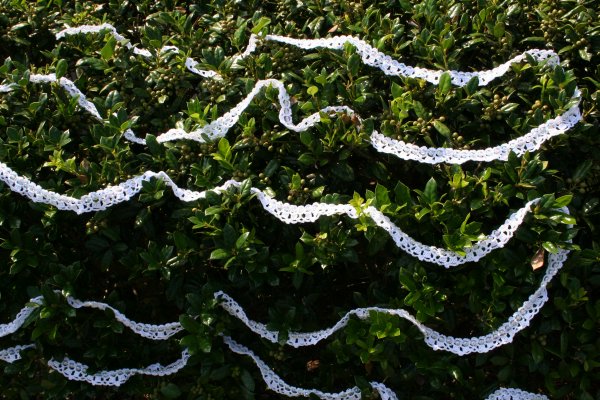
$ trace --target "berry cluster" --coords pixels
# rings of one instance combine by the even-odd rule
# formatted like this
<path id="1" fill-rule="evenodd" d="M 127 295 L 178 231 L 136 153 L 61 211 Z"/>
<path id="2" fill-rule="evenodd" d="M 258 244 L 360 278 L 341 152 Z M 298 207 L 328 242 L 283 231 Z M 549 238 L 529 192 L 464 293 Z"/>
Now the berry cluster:
<path id="1" fill-rule="evenodd" d="M 277 151 L 274 146 L 274 141 L 282 134 L 276 130 L 278 129 L 276 128 L 272 130 L 267 130 L 263 132 L 262 136 L 258 137 L 249 131 L 242 133 L 241 138 L 237 143 L 236 146 L 241 147 L 251 147 L 257 153 L 262 147 L 271 152 Z M 279 151 L 281 154 L 283 149 L 279 149 Z"/>
<path id="2" fill-rule="evenodd" d="M 288 46 L 277 46 L 274 53 L 272 65 L 275 70 L 281 71 L 290 70 L 294 70 L 296 65 L 298 61 L 302 56 L 301 52 L 297 48 Z"/>
<path id="3" fill-rule="evenodd" d="M 310 199 L 311 195 L 311 189 L 309 186 L 315 186 L 316 174 L 310 174 L 305 177 L 301 179 L 299 187 L 295 187 L 292 183 L 288 184 L 288 192 L 287 201 L 291 203 L 300 204 L 304 204 Z"/>
<path id="4" fill-rule="evenodd" d="M 559 8 L 559 0 L 551 0 L 546 3 L 549 8 L 546 12 L 547 18 L 542 21 L 539 28 L 543 31 L 543 36 L 546 41 L 550 44 L 557 39 L 560 34 L 559 30 L 559 26 L 561 26 L 560 19 L 564 14 L 565 12 L 563 9 Z"/>
<path id="5" fill-rule="evenodd" d="M 282 347 L 281 345 L 277 350 L 273 350 L 269 351 L 269 356 L 276 360 L 280 361 L 284 361 L 286 358 L 283 345 Z"/>
<path id="6" fill-rule="evenodd" d="M 541 109 L 542 111 L 546 112 L 550 110 L 549 106 L 546 104 L 541 104 L 543 103 L 539 100 L 536 100 L 532 106 L 530 110 L 527 111 L 527 114 L 530 115 L 534 114 L 536 111 Z"/>
<path id="7" fill-rule="evenodd" d="M 509 99 L 508 96 L 500 96 L 499 94 L 495 94 L 492 102 L 484 109 L 484 113 L 482 119 L 487 121 L 500 120 L 503 118 L 502 111 L 501 112 L 502 107 L 506 105 Z"/>
<path id="8" fill-rule="evenodd" d="M 230 83 L 225 80 L 210 79 L 206 79 L 201 82 L 201 86 L 202 92 L 207 94 L 207 99 L 211 102 L 216 102 L 220 97 L 225 95 L 227 91 L 227 87 Z"/>

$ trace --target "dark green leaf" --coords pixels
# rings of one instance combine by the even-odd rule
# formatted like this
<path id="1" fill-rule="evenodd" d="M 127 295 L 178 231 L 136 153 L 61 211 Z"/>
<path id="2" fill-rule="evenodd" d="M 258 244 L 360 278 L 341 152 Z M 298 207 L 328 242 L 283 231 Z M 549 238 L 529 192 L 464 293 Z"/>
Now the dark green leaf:
<path id="1" fill-rule="evenodd" d="M 163 395 L 168 399 L 175 399 L 181 396 L 182 392 L 178 386 L 172 383 L 165 384 L 167 385 L 162 386 L 160 390 Z"/>
<path id="2" fill-rule="evenodd" d="M 434 120 L 433 125 L 438 132 L 444 136 L 450 138 L 451 134 L 451 132 L 449 128 L 442 122 L 438 120 Z"/>
<path id="3" fill-rule="evenodd" d="M 440 78 L 438 84 L 438 93 L 442 96 L 444 96 L 449 93 L 452 87 L 451 78 L 449 73 L 445 72 L 440 76 Z"/>
<path id="4" fill-rule="evenodd" d="M 64 59 L 60 59 L 62 60 L 59 60 L 56 66 L 56 70 L 55 75 L 56 73 L 56 78 L 59 79 L 65 75 L 67 71 L 68 66 L 68 62 Z"/>
<path id="5" fill-rule="evenodd" d="M 360 57 L 358 54 L 354 53 L 348 58 L 347 67 L 350 74 L 350 75 L 355 77 L 358 76 L 359 69 L 360 65 L 362 62 Z"/>
<path id="6" fill-rule="evenodd" d="M 230 256 L 230 253 L 224 249 L 216 249 L 211 252 L 210 257 L 211 260 L 217 260 L 227 258 Z"/>
<path id="7" fill-rule="evenodd" d="M 422 199 L 428 204 L 433 204 L 436 200 L 437 202 L 437 183 L 436 181 L 432 176 L 427 183 L 423 192 Z"/>

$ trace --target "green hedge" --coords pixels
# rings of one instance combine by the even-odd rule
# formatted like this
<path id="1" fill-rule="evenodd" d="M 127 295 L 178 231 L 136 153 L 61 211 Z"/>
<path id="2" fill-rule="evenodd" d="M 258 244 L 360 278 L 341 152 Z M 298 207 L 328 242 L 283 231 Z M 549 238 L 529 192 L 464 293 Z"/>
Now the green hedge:
<path id="1" fill-rule="evenodd" d="M 252 349 L 283 378 L 296 386 L 336 392 L 357 385 L 370 397 L 369 381 L 382 381 L 405 399 L 482 399 L 499 387 L 515 387 L 559 399 L 600 399 L 600 291 L 599 202 L 600 27 L 597 1 L 369 1 L 321 0 L 265 2 L 209 1 L 192 5 L 176 1 L 0 1 L 0 82 L 23 82 L 21 88 L 0 96 L 0 161 L 49 190 L 78 197 L 148 171 L 166 171 L 180 187 L 208 190 L 230 179 L 244 181 L 245 188 L 191 203 L 180 202 L 162 182 L 154 179 L 134 199 L 101 212 L 79 215 L 29 201 L 4 185 L 0 193 L 0 321 L 9 322 L 30 298 L 42 294 L 45 300 L 21 330 L 0 340 L 0 348 L 34 342 L 21 361 L 1 365 L 0 383 L 3 398 L 95 398 L 272 399 L 251 359 L 231 353 L 218 336 L 223 332 Z M 561 248 L 573 248 L 566 266 L 549 286 L 550 301 L 514 342 L 487 353 L 461 357 L 427 348 L 419 331 L 405 320 L 379 315 L 364 322 L 353 318 L 347 327 L 317 346 L 295 349 L 261 340 L 215 304 L 212 293 L 221 289 L 243 305 L 249 316 L 280 332 L 317 330 L 333 325 L 346 310 L 373 305 L 406 309 L 431 328 L 453 336 L 480 336 L 497 328 L 538 286 L 545 267 L 532 269 L 534 254 L 555 252 Z M 568 200 L 575 227 L 550 207 L 536 207 L 507 246 L 476 262 L 449 270 L 408 257 L 371 220 L 324 216 L 315 223 L 286 225 L 269 215 L 247 189 L 252 185 L 292 204 L 372 202 L 417 241 L 460 252 L 502 223 L 510 213 L 534 197 Z M 390 77 L 361 63 L 355 49 L 306 51 L 266 41 L 236 69 L 227 58 L 245 49 L 251 32 L 311 38 L 341 35 L 356 35 L 406 64 L 434 69 L 478 70 L 490 68 L 534 47 L 559 52 L 563 67 L 548 69 L 533 62 L 516 64 L 507 75 L 477 89 L 442 88 L 411 78 Z M 365 139 L 374 130 L 419 145 L 473 149 L 500 144 L 525 133 L 563 110 L 565 95 L 576 85 L 581 89 L 583 121 L 536 152 L 502 162 L 427 165 L 376 152 Z M 281 79 L 294 99 L 294 121 L 328 105 L 348 105 L 366 120 L 322 117 L 321 123 L 301 135 L 281 127 L 274 89 L 256 99 L 223 140 L 208 144 L 185 141 L 139 146 L 122 138 L 128 120 L 139 135 L 157 135 L 177 125 L 188 130 L 215 119 L 238 103 L 261 78 Z M 161 378 L 135 376 L 118 389 L 70 381 L 47 367 L 47 360 L 66 356 L 88 364 L 93 371 L 173 362 L 185 346 L 194 354 L 186 368 L 175 375 Z M 224 76 L 223 81 L 200 78 L 185 69 L 183 56 L 141 58 L 106 34 L 78 35 L 55 41 L 54 34 L 65 27 L 110 22 L 133 43 L 153 51 L 170 44 Z M 111 312 L 72 309 L 55 289 L 83 300 L 105 301 L 138 322 L 163 323 L 180 319 L 186 329 L 172 341 L 156 342 L 141 339 L 115 320 Z M 81 110 L 59 85 L 27 85 L 27 74 L 58 71 L 74 81 L 105 116 L 115 112 L 108 125 L 100 123 Z"/>

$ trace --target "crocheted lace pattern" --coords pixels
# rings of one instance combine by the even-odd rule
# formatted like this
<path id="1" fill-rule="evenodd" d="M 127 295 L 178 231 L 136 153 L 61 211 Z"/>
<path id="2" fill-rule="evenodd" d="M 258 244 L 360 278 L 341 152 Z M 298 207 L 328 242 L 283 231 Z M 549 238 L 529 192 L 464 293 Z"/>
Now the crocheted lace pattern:
<path id="1" fill-rule="evenodd" d="M 371 206 L 358 210 L 348 204 L 315 203 L 301 206 L 285 203 L 270 197 L 260 189 L 252 187 L 251 192 L 267 212 L 286 224 L 311 223 L 324 216 L 344 215 L 354 220 L 363 214 L 389 234 L 398 247 L 419 260 L 437 264 L 447 268 L 479 260 L 495 249 L 502 248 L 512 237 L 531 209 L 540 199 L 531 200 L 510 215 L 502 225 L 461 254 L 420 243 L 406 234 L 382 212 Z M 327 339 L 346 326 L 351 318 L 368 319 L 372 313 L 384 313 L 405 319 L 417 327 L 428 347 L 461 355 L 486 352 L 512 341 L 515 335 L 527 326 L 548 299 L 546 286 L 564 264 L 568 254 L 567 249 L 548 256 L 548 265 L 539 287 L 506 322 L 492 332 L 479 337 L 457 338 L 440 333 L 424 325 L 405 310 L 372 307 L 350 310 L 332 327 L 313 332 L 289 332 L 286 344 L 293 347 L 310 346 Z M 525 135 L 496 147 L 474 150 L 424 147 L 389 138 L 374 130 L 368 140 L 377 151 L 394 155 L 402 159 L 434 164 L 443 163 L 461 164 L 468 161 L 507 160 L 510 153 L 522 155 L 526 152 L 538 150 L 545 141 L 570 129 L 582 118 L 579 108 L 580 92 L 575 89 L 571 108 L 533 129 Z M 142 190 L 143 182 L 161 178 L 179 200 L 190 202 L 205 198 L 208 191 L 220 193 L 241 186 L 240 182 L 230 181 L 209 190 L 197 191 L 179 188 L 165 172 L 147 171 L 118 185 L 105 188 L 77 198 L 48 191 L 0 162 L 0 179 L 13 191 L 25 196 L 34 202 L 49 204 L 61 210 L 83 213 L 103 210 L 130 199 Z M 279 119 L 283 126 L 294 132 L 303 132 L 320 122 L 321 114 L 342 114 L 359 116 L 348 106 L 326 107 L 294 124 L 290 96 L 281 80 L 269 79 L 260 81 L 241 102 L 216 120 L 192 132 L 174 128 L 156 137 L 159 143 L 177 140 L 213 141 L 226 135 L 253 100 L 264 89 L 270 87 L 278 89 Z M 261 41 L 273 41 L 307 50 L 322 48 L 340 51 L 347 44 L 353 45 L 364 64 L 380 69 L 387 75 L 420 78 L 437 85 L 444 72 L 408 66 L 395 60 L 358 38 L 346 36 L 323 39 L 299 39 L 273 35 L 260 36 L 252 35 L 245 51 L 231 58 L 236 64 L 254 52 Z M 94 385 L 119 386 L 135 374 L 161 376 L 175 373 L 186 365 L 190 355 L 184 348 L 180 358 L 168 365 L 154 364 L 144 368 L 128 368 L 90 373 L 87 366 L 65 357 L 61 363 L 52 359 L 47 364 L 71 380 L 84 381 Z M 302 389 L 288 384 L 250 350 L 224 335 L 223 342 L 235 353 L 250 357 L 256 365 L 269 389 L 289 397 L 314 395 L 322 399 L 361 399 L 360 389 L 356 387 L 337 393 L 327 393 L 314 389 Z M 167 340 L 183 330 L 179 322 L 156 325 L 136 322 L 108 304 L 95 301 L 82 301 L 67 295 L 66 300 L 71 307 L 111 310 L 117 320 L 143 338 L 153 340 Z M 547 50 L 530 50 L 491 70 L 471 72 L 447 71 L 453 85 L 464 86 L 475 77 L 482 87 L 506 73 L 512 64 L 522 62 L 529 58 L 552 67 L 560 63 L 557 53 Z M 213 294 L 223 309 L 242 322 L 257 335 L 274 343 L 278 342 L 279 334 L 247 316 L 243 308 L 228 295 L 220 291 Z M 30 74 L 30 83 L 56 83 L 76 99 L 80 107 L 102 123 L 105 119 L 74 83 L 65 77 L 57 78 L 55 74 Z M 109 23 L 96 26 L 83 26 L 66 29 L 56 34 L 57 39 L 78 34 L 109 33 L 137 55 L 148 58 L 153 56 L 152 52 L 134 46 Z M 42 296 L 30 300 L 30 304 L 21 309 L 12 322 L 0 325 L 0 338 L 16 332 L 37 307 L 44 305 Z M 522 399 L 547 399 L 546 396 L 505 388 L 490 394 L 487 400 Z M 35 345 L 20 345 L 0 351 L 0 359 L 11 363 L 21 358 L 21 353 Z M 184 64 L 190 72 L 211 79 L 222 79 L 216 71 L 198 69 L 199 62 L 187 57 Z M 382 399 L 397 399 L 394 392 L 381 383 L 370 382 Z M 123 133 L 127 140 L 142 145 L 146 144 L 145 139 L 137 136 L 130 128 Z M 0 84 L 0 94 L 19 89 L 19 84 Z M 181 52 L 176 46 L 164 46 L 159 52 Z"/>
<path id="2" fill-rule="evenodd" d="M 517 333 L 526 328 L 548 299 L 546 285 L 562 266 L 567 257 L 568 251 L 563 250 L 555 254 L 550 255 L 548 268 L 540 286 L 505 323 L 491 333 L 482 336 L 467 338 L 457 338 L 445 335 L 425 326 L 404 309 L 389 309 L 377 307 L 360 308 L 347 312 L 333 327 L 319 331 L 303 333 L 289 332 L 286 344 L 295 347 L 310 346 L 328 338 L 348 324 L 351 316 L 355 316 L 361 319 L 368 319 L 371 313 L 384 313 L 400 317 L 409 321 L 419 329 L 424 336 L 425 343 L 434 350 L 443 350 L 459 355 L 464 355 L 472 353 L 485 353 L 498 347 L 511 342 Z M 269 330 L 266 325 L 249 319 L 241 306 L 225 293 L 218 292 L 214 295 L 221 301 L 221 306 L 233 316 L 239 319 L 251 330 L 262 337 L 274 343 L 279 342 L 279 336 L 277 331 Z"/>
<path id="3" fill-rule="evenodd" d="M 205 198 L 208 191 L 222 193 L 233 187 L 240 187 L 241 183 L 234 180 L 227 181 L 222 185 L 209 190 L 195 191 L 178 187 L 164 171 L 157 172 L 147 171 L 118 185 L 92 192 L 78 199 L 70 196 L 58 194 L 41 187 L 25 177 L 20 175 L 0 161 L 0 179 L 14 192 L 22 194 L 35 202 L 51 205 L 61 210 L 73 211 L 79 214 L 104 210 L 115 205 L 129 200 L 141 191 L 145 182 L 155 179 L 161 179 L 173 192 L 176 197 L 186 202 L 192 202 Z M 520 209 L 509 216 L 501 226 L 494 230 L 484 239 L 476 242 L 469 248 L 465 249 L 465 255 L 423 244 L 407 235 L 383 213 L 373 206 L 366 207 L 360 213 L 371 218 L 374 223 L 388 233 L 399 248 L 422 261 L 434 263 L 449 268 L 468 262 L 478 261 L 495 249 L 502 248 L 512 237 L 529 212 L 531 207 L 539 202 L 540 197 L 528 202 Z M 285 203 L 270 197 L 260 189 L 253 187 L 249 190 L 256 196 L 265 210 L 286 224 L 293 224 L 313 222 L 324 216 L 345 215 L 356 220 L 360 214 L 354 207 L 349 204 L 314 203 L 306 205 L 296 205 Z"/>
<path id="4" fill-rule="evenodd" d="M 475 150 L 468 150 L 420 146 L 387 137 L 373 130 L 370 139 L 371 145 L 379 152 L 391 154 L 405 160 L 412 160 L 431 164 L 444 163 L 461 164 L 468 161 L 488 161 L 499 160 L 506 161 L 510 152 L 520 155 L 539 149 L 543 143 L 553 137 L 564 133 L 582 119 L 579 107 L 580 93 L 577 88 L 573 95 L 574 105 L 565 112 L 549 120 L 522 136 L 495 147 Z M 243 112 L 263 88 L 272 87 L 277 89 L 280 108 L 279 117 L 280 121 L 286 128 L 296 132 L 305 131 L 320 121 L 320 114 L 344 113 L 348 115 L 355 115 L 354 111 L 346 106 L 335 106 L 327 107 L 307 117 L 297 124 L 293 123 L 290 97 L 282 82 L 274 79 L 260 80 L 248 95 L 232 109 L 214 121 L 196 130 L 189 132 L 179 128 L 175 128 L 157 136 L 157 141 L 161 143 L 176 140 L 212 141 L 225 135 L 237 122 Z M 346 43 L 354 45 L 364 63 L 382 70 L 385 74 L 393 76 L 404 76 L 424 79 L 435 84 L 439 82 L 443 72 L 408 66 L 395 60 L 357 38 L 342 36 L 329 39 L 297 39 L 267 34 L 263 40 L 279 42 L 307 50 L 321 48 L 336 50 L 342 49 Z M 479 85 L 483 86 L 506 73 L 512 64 L 522 62 L 529 56 L 539 62 L 544 62 L 551 66 L 557 65 L 560 61 L 557 54 L 551 51 L 534 49 L 524 53 L 491 70 L 475 72 L 447 71 L 453 84 L 460 86 L 466 85 L 470 79 L 477 78 Z M 58 40 L 70 35 L 109 32 L 119 41 L 125 41 L 127 47 L 135 53 L 144 57 L 152 57 L 151 51 L 134 47 L 108 23 L 97 26 L 83 26 L 65 29 L 56 35 Z M 101 122 L 102 120 L 97 110 L 75 86 L 73 82 L 63 77 L 58 82 L 73 96 L 78 96 L 80 105 Z M 188 57 L 184 63 L 188 70 L 203 77 L 218 77 L 217 72 L 197 69 L 198 62 Z M 246 50 L 242 54 L 232 57 L 235 64 L 254 52 L 260 38 L 253 35 Z M 53 73 L 48 75 L 32 75 L 31 83 L 58 81 Z M 138 137 L 130 128 L 123 133 L 125 138 L 135 143 L 145 144 L 145 139 Z M 11 90 L 18 85 L 0 85 L 0 93 Z M 161 52 L 180 51 L 177 47 L 173 46 L 162 47 Z"/>
<path id="5" fill-rule="evenodd" d="M 409 320 L 424 334 L 426 344 L 436 350 L 445 350 L 460 355 L 476 352 L 484 353 L 505 343 L 510 342 L 516 333 L 525 328 L 547 299 L 545 287 L 562 266 L 566 256 L 565 250 L 555 258 L 551 258 L 549 267 L 542 280 L 542 285 L 499 329 L 485 336 L 462 339 L 443 335 L 423 325 L 405 310 L 374 307 L 356 309 L 347 313 L 334 327 L 316 332 L 304 333 L 290 332 L 286 344 L 296 347 L 313 345 L 329 337 L 346 325 L 352 315 L 366 320 L 372 312 L 379 312 L 397 316 Z M 89 373 L 86 365 L 66 357 L 60 362 L 52 359 L 47 362 L 49 366 L 71 380 L 88 382 L 93 385 L 120 386 L 134 375 L 164 376 L 176 373 L 186 365 L 190 355 L 185 349 L 179 359 L 168 365 L 153 364 L 145 368 L 127 368 Z M 251 357 L 259 369 L 268 387 L 275 392 L 292 397 L 314 395 L 322 399 L 360 399 L 360 390 L 355 387 L 339 393 L 327 393 L 314 389 L 301 389 L 287 384 L 277 375 L 257 356 L 249 349 L 237 343 L 229 337 L 223 336 L 224 342 L 233 352 Z M 82 301 L 67 295 L 67 303 L 75 308 L 91 308 L 101 310 L 112 310 L 116 319 L 141 337 L 152 340 L 166 340 L 184 329 L 179 322 L 157 325 L 135 322 L 108 304 L 94 301 Z M 226 311 L 240 320 L 254 332 L 273 343 L 278 342 L 278 333 L 269 329 L 263 324 L 248 319 L 242 307 L 224 292 L 216 292 L 215 296 Z M 11 323 L 0 325 L 0 337 L 6 336 L 18 330 L 36 307 L 43 305 L 43 298 L 39 296 L 30 300 L 31 305 L 25 306 Z M 527 397 L 536 395 L 512 389 L 503 389 L 492 394 L 488 399 L 521 398 L 547 399 L 545 396 Z M 21 358 L 20 351 L 35 347 L 31 344 L 17 346 L 0 351 L 0 359 L 11 363 Z M 383 399 L 397 399 L 393 391 L 381 383 L 371 382 L 374 389 L 378 391 Z M 518 397 L 497 397 L 512 395 Z"/>

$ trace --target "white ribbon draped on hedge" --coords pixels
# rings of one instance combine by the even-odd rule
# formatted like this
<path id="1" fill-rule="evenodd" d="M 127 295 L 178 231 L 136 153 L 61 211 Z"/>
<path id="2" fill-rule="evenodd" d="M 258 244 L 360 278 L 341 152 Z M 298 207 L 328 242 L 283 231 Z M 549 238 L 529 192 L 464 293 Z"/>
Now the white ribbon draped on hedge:
<path id="1" fill-rule="evenodd" d="M 488 161 L 499 160 L 506 161 L 511 151 L 520 156 L 539 149 L 543 143 L 553 137 L 564 133 L 582 119 L 579 107 L 580 91 L 576 88 L 573 95 L 574 104 L 565 112 L 534 128 L 526 134 L 501 145 L 484 149 L 468 150 L 420 146 L 387 137 L 376 131 L 371 134 L 370 143 L 377 151 L 394 155 L 402 159 L 434 164 L 443 163 L 461 164 L 468 161 Z M 246 98 L 222 116 L 202 127 L 190 132 L 179 128 L 175 128 L 157 136 L 156 140 L 160 143 L 176 140 L 192 140 L 200 142 L 213 141 L 224 136 L 238 121 L 241 115 L 254 99 L 264 88 L 271 87 L 278 89 L 279 115 L 280 122 L 288 129 L 297 132 L 305 131 L 320 121 L 320 114 L 344 113 L 348 115 L 355 115 L 355 111 L 346 106 L 333 106 L 327 107 L 305 118 L 298 125 L 293 122 L 290 96 L 282 82 L 274 79 L 259 80 Z M 275 41 L 306 49 L 325 48 L 339 50 L 347 43 L 354 45 L 365 64 L 381 69 L 387 75 L 421 78 L 438 84 L 443 72 L 416 67 L 410 67 L 396 61 L 359 39 L 345 36 L 328 39 L 296 39 L 270 35 L 266 35 L 265 40 Z M 545 62 L 551 66 L 559 63 L 558 55 L 548 50 L 530 50 L 491 70 L 475 72 L 447 71 L 455 85 L 464 86 L 473 78 L 477 77 L 481 86 L 486 85 L 494 79 L 506 73 L 512 64 L 524 61 L 528 55 L 538 62 Z M 53 73 L 46 75 L 31 75 L 30 81 L 36 83 L 57 81 L 73 96 L 77 96 L 81 106 L 99 121 L 104 121 L 94 105 L 75 86 L 73 82 L 62 76 L 59 81 Z M 57 40 L 73 34 L 109 32 L 119 40 L 125 40 L 110 24 L 105 24 L 98 26 L 83 26 L 75 28 L 68 28 L 56 34 Z M 204 77 L 216 76 L 214 71 L 199 70 L 194 67 L 199 63 L 187 57 L 186 66 L 191 72 Z M 257 37 L 253 36 L 246 51 L 234 58 L 236 62 L 253 53 L 256 47 Z M 124 133 L 125 138 L 135 143 L 146 144 L 146 140 L 137 136 L 129 127 Z M 127 48 L 132 48 L 134 53 L 146 57 L 151 57 L 150 51 L 133 47 L 130 43 L 126 41 Z M 0 85 L 0 92 L 6 92 L 18 87 L 16 84 Z M 160 51 L 180 51 L 176 46 L 165 46 Z"/>
<path id="2" fill-rule="evenodd" d="M 501 226 L 494 230 L 484 239 L 473 243 L 472 247 L 464 249 L 464 255 L 445 249 L 423 244 L 407 235 L 382 212 L 370 205 L 359 212 L 349 204 L 314 203 L 305 205 L 295 205 L 270 198 L 264 191 L 252 186 L 249 191 L 256 196 L 265 210 L 286 224 L 295 224 L 313 222 L 324 216 L 343 215 L 356 219 L 361 215 L 370 217 L 373 222 L 388 233 L 399 248 L 422 261 L 433 263 L 449 268 L 469 262 L 476 262 L 494 250 L 502 247 L 510 240 L 529 212 L 532 206 L 538 204 L 541 198 L 534 199 L 528 202 L 520 209 L 510 215 Z M 171 189 L 176 197 L 185 202 L 193 202 L 205 198 L 208 192 L 222 193 L 233 187 L 240 187 L 242 183 L 234 180 L 226 181 L 223 185 L 203 191 L 197 191 L 181 188 L 163 171 L 157 172 L 147 171 L 118 185 L 108 187 L 77 198 L 56 193 L 43 188 L 25 177 L 21 176 L 0 161 L 0 181 L 4 182 L 12 191 L 23 195 L 35 202 L 54 206 L 61 210 L 73 211 L 79 214 L 105 210 L 115 205 L 129 200 L 142 191 L 144 183 L 154 179 L 160 179 Z"/>
<path id="3" fill-rule="evenodd" d="M 356 309 L 347 313 L 334 327 L 320 331 L 303 333 L 290 332 L 285 343 L 294 347 L 311 346 L 331 336 L 346 325 L 352 315 L 362 319 L 368 319 L 371 313 L 385 313 L 406 319 L 412 323 L 423 333 L 425 342 L 430 347 L 436 350 L 446 350 L 462 356 L 472 352 L 485 353 L 503 344 L 511 342 L 515 334 L 526 327 L 547 299 L 546 285 L 558 271 L 566 258 L 566 251 L 562 251 L 554 258 L 550 256 L 549 265 L 539 289 L 497 330 L 484 336 L 464 339 L 443 335 L 423 325 L 405 310 L 374 307 Z M 184 349 L 179 359 L 168 365 L 154 364 L 144 368 L 126 368 L 88 373 L 86 365 L 66 357 L 61 361 L 52 359 L 47 364 L 70 380 L 83 381 L 94 385 L 119 386 L 135 375 L 167 376 L 176 373 L 186 365 L 190 357 L 189 352 Z M 277 375 L 255 354 L 229 337 L 223 336 L 224 342 L 233 352 L 250 356 L 258 367 L 268 387 L 275 392 L 293 397 L 315 395 L 322 399 L 360 399 L 360 390 L 355 387 L 339 393 L 327 393 L 314 389 L 301 389 L 287 384 Z M 155 325 L 133 321 L 108 304 L 94 301 L 83 301 L 66 295 L 67 303 L 74 308 L 91 308 L 104 311 L 111 310 L 117 320 L 141 337 L 152 340 L 166 340 L 184 330 L 179 322 Z M 270 330 L 263 324 L 250 320 L 239 304 L 223 292 L 216 292 L 214 296 L 228 313 L 239 319 L 254 332 L 274 343 L 278 343 L 278 332 Z M 24 307 L 13 321 L 0 326 L 0 338 L 18 331 L 38 306 L 43 306 L 43 297 L 39 296 L 29 301 L 30 305 Z M 21 345 L 0 351 L 0 359 L 11 363 L 20 359 L 22 350 L 33 348 L 34 345 Z M 503 389 L 492 394 L 488 399 L 502 399 L 509 394 L 526 396 L 514 398 L 546 399 L 546 396 L 538 396 L 513 389 Z M 393 391 L 381 383 L 370 382 L 374 389 L 378 391 L 383 399 L 397 399 Z"/>
<path id="4" fill-rule="evenodd" d="M 407 235 L 385 215 L 373 206 L 358 210 L 348 204 L 334 204 L 316 203 L 300 206 L 284 203 L 270 197 L 260 189 L 252 187 L 249 191 L 257 197 L 264 209 L 286 224 L 315 222 L 321 216 L 344 215 L 354 219 L 364 214 L 391 236 L 397 246 L 415 258 L 449 268 L 468 262 L 478 261 L 495 249 L 501 248 L 508 242 L 538 199 L 527 202 L 522 208 L 511 214 L 501 226 L 461 254 L 420 243 Z M 560 249 L 556 254 L 549 254 L 547 267 L 539 287 L 507 321 L 494 331 L 479 337 L 457 338 L 440 333 L 424 325 L 405 310 L 376 307 L 361 308 L 349 311 L 332 327 L 314 332 L 289 332 L 286 344 L 295 347 L 310 346 L 328 338 L 346 326 L 352 316 L 367 320 L 371 313 L 385 313 L 409 320 L 423 335 L 425 344 L 435 350 L 449 351 L 455 354 L 484 353 L 512 341 L 515 335 L 527 326 L 548 299 L 546 286 L 564 264 L 569 251 Z M 477 150 L 422 147 L 389 138 L 375 131 L 370 136 L 371 145 L 380 152 L 393 154 L 402 159 L 434 164 L 441 162 L 459 164 L 469 161 L 507 160 L 511 151 L 518 155 L 538 149 L 547 140 L 568 130 L 582 119 L 579 109 L 580 91 L 575 89 L 572 107 L 520 137 L 495 147 Z M 46 190 L 25 177 L 19 175 L 5 164 L 0 163 L 0 179 L 13 191 L 21 194 L 36 202 L 79 213 L 99 211 L 128 200 L 141 191 L 144 183 L 152 179 L 161 179 L 180 200 L 188 202 L 205 198 L 208 191 L 223 192 L 233 187 L 240 187 L 241 182 L 231 181 L 209 190 L 197 191 L 179 188 L 165 172 L 148 171 L 120 184 L 90 193 L 78 199 Z M 174 128 L 156 137 L 159 143 L 176 140 L 212 141 L 222 137 L 238 122 L 240 116 L 258 94 L 267 87 L 277 88 L 278 92 L 280 122 L 289 130 L 301 133 L 320 122 L 321 113 L 356 115 L 353 110 L 345 106 L 327 107 L 294 124 L 290 96 L 280 80 L 269 79 L 258 82 L 245 99 L 216 120 L 192 132 Z M 393 59 L 358 38 L 343 36 L 326 39 L 299 39 L 270 35 L 263 38 L 253 35 L 246 50 L 232 59 L 236 63 L 254 52 L 259 41 L 273 41 L 308 50 L 323 48 L 340 51 L 347 44 L 352 44 L 365 64 L 382 70 L 386 75 L 414 77 L 438 84 L 444 72 L 408 66 Z M 135 374 L 163 376 L 175 373 L 186 365 L 190 355 L 185 348 L 179 359 L 166 366 L 154 364 L 144 368 L 127 368 L 90 374 L 87 366 L 67 358 L 60 362 L 51 359 L 47 364 L 69 379 L 100 385 L 119 386 Z M 277 393 L 292 397 L 314 395 L 322 399 L 361 399 L 360 389 L 355 387 L 339 393 L 327 393 L 314 389 L 303 389 L 288 385 L 255 354 L 229 337 L 223 336 L 224 342 L 233 352 L 250 357 L 257 366 L 267 386 Z M 153 340 L 167 340 L 184 329 L 179 322 L 157 325 L 135 322 L 108 304 L 66 297 L 68 304 L 75 308 L 92 308 L 112 311 L 116 319 L 141 337 Z M 476 77 L 482 86 L 505 74 L 513 63 L 523 62 L 529 56 L 552 67 L 560 63 L 557 54 L 548 50 L 529 50 L 491 70 L 475 72 L 447 71 L 454 85 L 463 86 Z M 215 297 L 223 309 L 244 323 L 251 331 L 272 342 L 278 342 L 278 332 L 269 330 L 265 324 L 251 320 L 240 305 L 223 292 L 216 292 Z M 68 78 L 49 75 L 31 74 L 30 83 L 56 82 L 75 98 L 83 109 L 100 122 L 106 122 L 95 106 Z M 153 56 L 152 52 L 132 46 L 110 23 L 96 26 L 83 26 L 65 29 L 55 36 L 60 39 L 70 35 L 108 32 L 138 55 L 148 58 Z M 11 322 L 0 326 L 0 338 L 16 332 L 43 301 L 41 296 L 30 300 L 30 305 L 23 308 Z M 489 395 L 488 400 L 520 399 L 547 399 L 547 397 L 513 389 L 501 389 Z M 21 358 L 20 352 L 35 345 L 21 345 L 0 351 L 0 359 L 11 363 Z M 185 65 L 188 70 L 202 77 L 220 79 L 218 72 L 198 69 L 199 62 L 186 57 Z M 371 382 L 373 389 L 379 392 L 381 399 L 398 399 L 393 391 L 381 383 Z M 123 136 L 134 143 L 145 144 L 145 140 L 128 128 Z M 20 85 L 10 83 L 0 85 L 0 94 L 16 90 Z M 159 52 L 180 52 L 175 46 L 165 46 Z"/>

